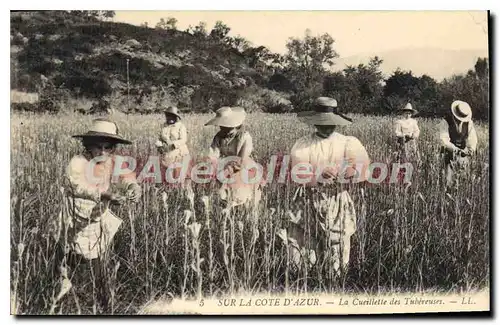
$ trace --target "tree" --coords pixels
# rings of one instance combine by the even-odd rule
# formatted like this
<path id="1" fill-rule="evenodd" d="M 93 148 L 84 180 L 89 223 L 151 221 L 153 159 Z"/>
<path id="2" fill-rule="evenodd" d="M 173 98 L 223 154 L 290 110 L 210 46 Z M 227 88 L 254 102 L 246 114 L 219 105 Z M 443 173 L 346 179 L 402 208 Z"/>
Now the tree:
<path id="1" fill-rule="evenodd" d="M 210 37 L 211 37 L 220 42 L 222 42 L 226 37 L 230 31 L 230 27 L 225 24 L 221 21 L 217 21 L 214 27 L 210 33 Z"/>
<path id="2" fill-rule="evenodd" d="M 395 111 L 409 101 L 422 115 L 427 115 L 431 116 L 436 114 L 439 109 L 439 104 L 441 96 L 438 83 L 434 79 L 427 75 L 423 75 L 420 77 L 413 76 L 412 71 L 406 72 L 397 69 L 387 80 L 384 89 L 384 107 L 389 111 Z"/>
<path id="3" fill-rule="evenodd" d="M 193 35 L 200 37 L 206 37 L 207 35 L 206 22 L 201 21 L 198 25 L 194 27 Z"/>
<path id="4" fill-rule="evenodd" d="M 380 110 L 380 103 L 382 95 L 382 88 L 383 76 L 380 67 L 383 61 L 377 57 L 370 59 L 368 65 L 360 64 L 356 67 L 350 65 L 341 72 L 332 73 L 324 78 L 323 86 L 325 94 L 336 98 L 339 103 L 342 107 L 349 107 L 349 112 L 364 113 L 371 113 Z"/>
<path id="5" fill-rule="evenodd" d="M 234 48 L 240 52 L 243 52 L 250 48 L 250 42 L 243 37 L 242 37 L 239 35 L 232 38 L 228 38 L 227 42 L 230 46 Z"/>
<path id="6" fill-rule="evenodd" d="M 296 86 L 298 93 L 293 97 L 295 101 L 293 105 L 301 109 L 305 109 L 309 101 L 313 98 L 321 94 L 323 86 L 323 80 L 327 73 L 326 68 L 334 65 L 334 59 L 338 57 L 337 52 L 333 49 L 334 39 L 327 33 L 317 36 L 312 36 L 310 31 L 306 30 L 304 39 L 290 38 L 286 45 L 287 51 L 285 58 L 285 74 Z"/>
<path id="7" fill-rule="evenodd" d="M 176 24 L 178 22 L 176 18 L 172 17 L 167 17 L 167 19 L 161 18 L 159 22 L 157 23 L 155 27 L 156 29 L 165 30 L 176 30 L 177 28 Z"/>
<path id="8" fill-rule="evenodd" d="M 480 78 L 478 79 L 485 79 L 489 77 L 489 70 L 488 59 L 486 58 L 478 58 L 478 59 L 474 67 L 476 75 Z"/>
<path id="9" fill-rule="evenodd" d="M 441 113 L 449 109 L 449 107 L 454 100 L 463 100 L 469 103 L 473 111 L 473 119 L 479 119 L 488 120 L 490 115 L 489 88 L 489 79 L 486 74 L 483 80 L 475 73 L 477 72 L 471 70 L 470 72 L 465 75 L 455 75 L 444 80 L 439 86 L 440 100 L 438 110 Z"/>
<path id="10" fill-rule="evenodd" d="M 172 30 L 177 30 L 177 24 L 178 20 L 174 17 L 168 17 L 167 22 L 166 20 L 167 29 Z"/>
<path id="11" fill-rule="evenodd" d="M 115 11 L 109 10 L 105 11 L 103 11 L 103 17 L 107 19 L 113 19 L 115 16 Z"/>

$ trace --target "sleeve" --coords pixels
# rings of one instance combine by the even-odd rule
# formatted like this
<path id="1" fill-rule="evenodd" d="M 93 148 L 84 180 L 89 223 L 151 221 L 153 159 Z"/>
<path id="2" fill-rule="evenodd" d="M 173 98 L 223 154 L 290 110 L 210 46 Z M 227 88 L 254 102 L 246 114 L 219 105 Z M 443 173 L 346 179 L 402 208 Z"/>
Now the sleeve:
<path id="1" fill-rule="evenodd" d="M 291 149 L 290 153 L 290 157 L 291 167 L 295 166 L 297 164 L 301 163 L 308 162 L 308 160 L 301 152 L 301 150 L 304 146 L 304 140 L 303 138 L 297 140 Z"/>
<path id="2" fill-rule="evenodd" d="M 439 127 L 439 138 L 442 146 L 447 149 L 451 151 L 456 151 L 457 147 L 451 143 L 449 135 L 448 126 L 447 122 L 443 120 L 443 121 L 440 122 Z"/>
<path id="3" fill-rule="evenodd" d="M 250 134 L 246 132 L 245 132 L 243 137 L 241 146 L 238 152 L 238 156 L 243 160 L 245 160 L 249 158 L 253 150 L 253 140 Z"/>
<path id="4" fill-rule="evenodd" d="M 216 135 L 213 139 L 211 145 L 210 144 L 208 155 L 210 159 L 216 159 L 220 158 L 220 148 L 219 150 L 220 144 L 219 137 Z"/>
<path id="5" fill-rule="evenodd" d="M 96 186 L 92 186 L 91 180 L 89 178 L 86 171 L 87 163 L 88 163 L 84 158 L 74 157 L 70 162 L 67 167 L 66 172 L 66 177 L 69 183 L 69 187 L 72 192 L 73 197 L 87 199 L 96 202 L 100 202 L 100 191 Z"/>
<path id="6" fill-rule="evenodd" d="M 420 130 L 418 124 L 418 123 L 415 119 L 414 122 L 414 127 L 413 134 L 412 134 L 415 139 L 419 137 L 420 135 Z"/>
<path id="7" fill-rule="evenodd" d="M 346 144 L 345 155 L 345 159 L 347 166 L 345 170 L 345 177 L 349 178 L 354 176 L 358 182 L 366 181 L 369 175 L 370 159 L 368 153 L 366 149 L 361 142 L 357 138 L 353 137 L 349 137 Z M 355 176 L 356 174 L 359 176 Z"/>
<path id="8" fill-rule="evenodd" d="M 305 164 L 309 165 L 310 161 L 311 151 L 314 144 L 314 140 L 311 140 L 311 137 L 304 137 L 297 140 L 293 146 L 290 151 L 290 164 L 288 170 L 290 176 L 292 181 L 299 181 L 303 184 L 314 185 L 317 180 L 314 176 L 307 182 L 308 175 L 306 165 L 297 169 L 294 168 L 298 165 Z M 312 171 L 314 174 L 314 165 Z"/>
<path id="9" fill-rule="evenodd" d="M 466 146 L 469 150 L 472 153 L 476 151 L 478 142 L 477 133 L 475 127 L 471 121 L 470 126 L 469 135 L 467 141 Z"/>
<path id="10" fill-rule="evenodd" d="M 182 124 L 180 125 L 179 134 L 179 139 L 171 142 L 173 144 L 175 148 L 178 148 L 187 143 L 187 131 L 186 127 Z"/>
<path id="11" fill-rule="evenodd" d="M 163 127 L 160 133 L 160 140 L 168 145 L 172 144 L 171 143 L 170 138 L 170 129 L 167 127 Z"/>
<path id="12" fill-rule="evenodd" d="M 394 122 L 395 135 L 398 137 L 402 137 L 404 136 L 402 130 L 401 122 L 402 121 L 398 120 Z"/>
<path id="13" fill-rule="evenodd" d="M 123 162 L 122 168 L 123 172 L 119 177 L 119 189 L 124 192 L 127 197 L 132 201 L 136 201 L 140 198 L 142 194 L 142 190 L 137 180 L 136 173 L 125 165 L 127 162 Z"/>

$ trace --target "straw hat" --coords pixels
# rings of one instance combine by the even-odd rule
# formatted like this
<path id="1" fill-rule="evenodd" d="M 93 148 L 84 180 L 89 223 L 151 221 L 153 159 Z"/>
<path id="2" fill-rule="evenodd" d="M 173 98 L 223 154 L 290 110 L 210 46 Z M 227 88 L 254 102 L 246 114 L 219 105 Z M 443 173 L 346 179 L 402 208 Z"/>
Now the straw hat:
<path id="1" fill-rule="evenodd" d="M 398 109 L 399 112 L 410 112 L 414 114 L 418 113 L 418 111 L 414 109 L 413 108 L 411 104 L 412 103 L 408 103 L 403 107 Z"/>
<path id="2" fill-rule="evenodd" d="M 229 107 L 225 106 L 220 108 L 215 112 L 216 116 L 207 122 L 205 125 L 210 125 L 226 127 L 236 127 L 241 125 L 244 121 L 246 117 L 246 113 L 244 108 L 238 107 Z"/>
<path id="3" fill-rule="evenodd" d="M 472 111 L 470 105 L 464 101 L 456 100 L 451 105 L 451 111 L 454 117 L 458 120 L 462 122 L 467 122 L 471 121 L 472 115 Z"/>
<path id="4" fill-rule="evenodd" d="M 181 119 L 181 116 L 179 115 L 178 108 L 175 106 L 169 106 L 164 112 L 165 115 L 170 114 L 174 115 L 180 119 Z"/>
<path id="5" fill-rule="evenodd" d="M 352 123 L 352 119 L 349 118 L 338 112 L 337 107 L 337 102 L 335 99 L 327 97 L 318 97 L 314 102 L 312 111 L 299 112 L 297 116 L 299 120 L 307 124 L 314 125 L 336 125 L 340 126 L 349 125 Z"/>
<path id="6" fill-rule="evenodd" d="M 131 144 L 132 142 L 123 138 L 119 133 L 117 125 L 113 122 L 107 119 L 100 118 L 102 119 L 97 119 L 93 120 L 92 124 L 89 130 L 84 134 L 74 135 L 71 137 L 78 138 L 96 138 L 96 139 L 100 138 L 108 140 L 116 143 Z"/>

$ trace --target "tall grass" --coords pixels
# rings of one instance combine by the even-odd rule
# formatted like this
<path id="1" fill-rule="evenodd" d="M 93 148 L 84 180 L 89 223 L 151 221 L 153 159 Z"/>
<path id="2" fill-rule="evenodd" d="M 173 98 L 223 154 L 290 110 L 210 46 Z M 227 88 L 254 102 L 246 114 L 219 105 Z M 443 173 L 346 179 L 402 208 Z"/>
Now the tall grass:
<path id="1" fill-rule="evenodd" d="M 136 313 L 146 302 L 163 297 L 196 297 L 241 292 L 319 291 L 344 292 L 419 291 L 427 290 L 458 291 L 489 286 L 489 154 L 487 126 L 478 125 L 479 145 L 471 167 L 458 190 L 446 194 L 441 180 L 436 133 L 437 120 L 420 120 L 422 163 L 414 172 L 411 186 L 405 187 L 396 184 L 374 185 L 365 188 L 365 197 L 354 194 L 358 218 L 358 229 L 353 237 L 349 271 L 339 279 L 332 277 L 329 266 L 293 269 L 290 265 L 283 233 L 295 190 L 292 184 L 270 184 L 265 188 L 260 211 L 222 211 L 215 200 L 211 187 L 195 187 L 194 200 L 175 189 L 162 194 L 160 184 L 143 184 L 142 202 L 114 210 L 125 222 L 116 237 L 113 253 L 105 263 L 101 287 L 107 294 L 113 313 Z M 53 273 L 54 244 L 47 235 L 49 220 L 57 215 L 61 204 L 62 175 L 70 158 L 80 150 L 80 144 L 70 135 L 87 130 L 92 118 L 87 116 L 13 114 L 11 120 L 11 284 L 14 314 L 44 314 L 50 311 L 59 280 Z M 249 114 L 247 125 L 254 139 L 254 158 L 264 163 L 273 154 L 288 153 L 295 140 L 311 131 L 292 115 L 256 114 Z M 366 147 L 372 161 L 391 162 L 392 128 L 390 118 L 356 116 L 354 124 L 341 130 L 345 134 L 357 136 Z M 134 140 L 134 144 L 122 151 L 138 158 L 155 154 L 154 146 L 163 116 L 140 116 L 115 115 L 123 136 Z M 85 265 L 68 275 L 74 286 L 61 301 L 60 313 L 95 314 L 95 281 Z M 193 155 L 203 154 L 216 131 L 213 127 L 202 127 L 209 115 L 186 115 L 184 119 L 189 135 L 188 145 Z"/>

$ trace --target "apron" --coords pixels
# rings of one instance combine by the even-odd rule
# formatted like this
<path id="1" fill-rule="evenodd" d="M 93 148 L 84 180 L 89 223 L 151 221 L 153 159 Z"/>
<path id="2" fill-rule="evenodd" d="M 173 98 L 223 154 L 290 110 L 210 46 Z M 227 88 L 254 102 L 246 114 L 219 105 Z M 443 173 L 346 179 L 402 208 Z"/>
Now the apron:
<path id="1" fill-rule="evenodd" d="M 318 256 L 326 252 L 335 272 L 339 272 L 341 268 L 346 268 L 350 258 L 350 246 L 351 236 L 356 232 L 356 213 L 352 199 L 348 192 L 343 190 L 337 192 L 324 189 L 320 187 L 300 187 L 292 200 L 293 204 L 287 230 L 288 237 L 291 242 L 289 249 L 291 261 L 297 268 L 305 262 L 310 266 L 314 265 Z M 307 216 L 304 207 L 312 206 Z"/>
<path id="2" fill-rule="evenodd" d="M 74 199 L 67 197 L 63 208 L 59 214 L 59 227 L 63 232 L 66 252 L 70 251 L 88 260 L 100 258 L 108 251 L 115 235 L 119 229 L 123 221 L 114 214 L 108 207 L 89 200 L 79 199 Z M 89 214 L 92 218 L 85 219 L 74 213 L 74 209 L 91 211 Z"/>

